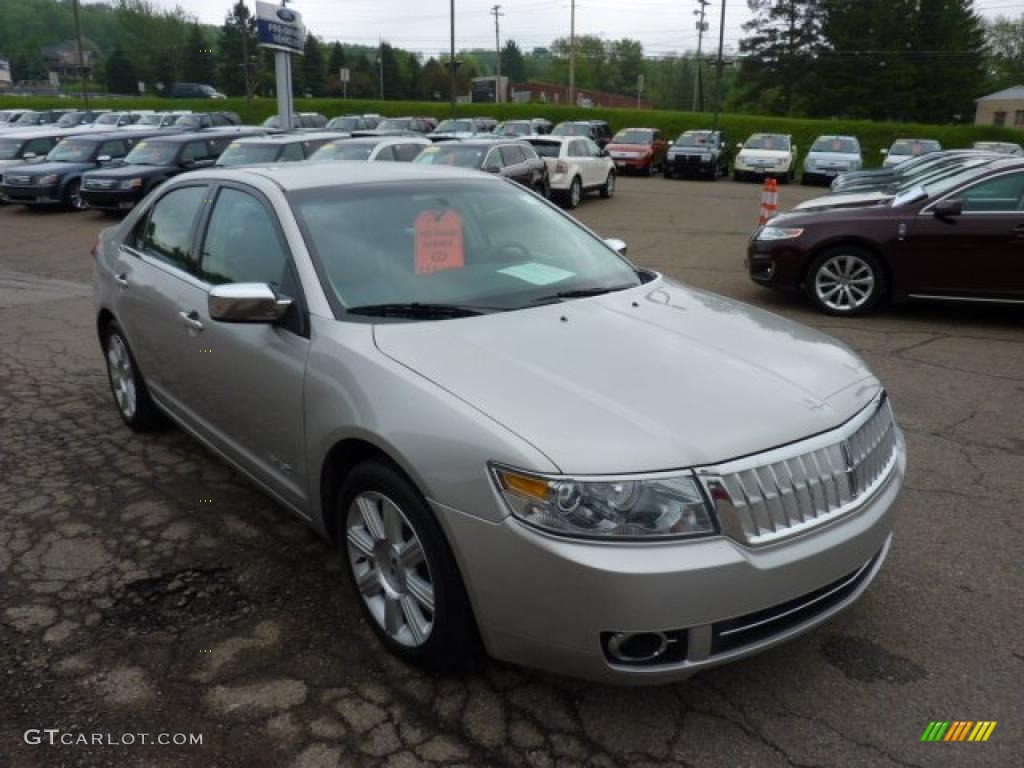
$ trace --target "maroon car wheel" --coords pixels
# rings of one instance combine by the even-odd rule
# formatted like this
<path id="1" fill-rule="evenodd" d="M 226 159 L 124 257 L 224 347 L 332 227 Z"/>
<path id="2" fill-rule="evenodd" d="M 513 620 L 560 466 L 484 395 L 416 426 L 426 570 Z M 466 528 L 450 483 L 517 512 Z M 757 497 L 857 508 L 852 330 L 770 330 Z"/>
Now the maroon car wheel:
<path id="1" fill-rule="evenodd" d="M 865 313 L 876 307 L 886 293 L 886 276 L 879 259 L 863 248 L 852 245 L 842 245 L 830 249 L 818 256 L 810 266 L 805 286 L 810 299 L 818 309 L 829 314 L 850 316 Z"/>

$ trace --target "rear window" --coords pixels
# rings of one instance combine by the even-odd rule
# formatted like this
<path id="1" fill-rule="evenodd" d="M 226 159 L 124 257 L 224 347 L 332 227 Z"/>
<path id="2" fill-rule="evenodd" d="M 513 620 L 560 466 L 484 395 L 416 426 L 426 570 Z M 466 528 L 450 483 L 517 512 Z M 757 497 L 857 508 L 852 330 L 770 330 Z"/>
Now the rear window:
<path id="1" fill-rule="evenodd" d="M 591 133 L 591 127 L 589 124 L 569 123 L 562 123 L 553 130 L 553 135 L 566 136 L 589 136 Z"/>
<path id="2" fill-rule="evenodd" d="M 698 132 L 687 132 L 681 135 L 675 142 L 675 146 L 686 147 L 694 147 L 715 146 L 716 142 L 716 137 L 711 132 Z"/>
<path id="3" fill-rule="evenodd" d="M 281 145 L 266 145 L 235 143 L 228 146 L 218 159 L 217 165 L 227 167 L 263 163 L 268 163 L 276 161 L 281 149 Z"/>
<path id="4" fill-rule="evenodd" d="M 615 134 L 611 142 L 617 144 L 642 145 L 646 145 L 653 142 L 653 131 L 643 130 L 625 130 Z"/>
<path id="5" fill-rule="evenodd" d="M 561 145 L 560 143 L 552 142 L 530 142 L 537 154 L 543 157 L 556 158 L 560 155 Z"/>
<path id="6" fill-rule="evenodd" d="M 413 162 L 428 165 L 456 166 L 470 168 L 480 168 L 486 151 L 483 147 L 447 144 L 426 147 Z"/>
<path id="7" fill-rule="evenodd" d="M 916 156 L 938 151 L 941 149 L 939 142 L 927 140 L 896 140 L 890 149 L 889 154 L 903 156 L 907 155 Z"/>
<path id="8" fill-rule="evenodd" d="M 364 161 L 368 160 L 376 144 L 358 144 L 343 142 L 332 142 L 323 146 L 312 155 L 311 160 L 316 161 Z"/>
<path id="9" fill-rule="evenodd" d="M 413 122 L 411 119 L 386 119 L 379 123 L 377 127 L 381 130 L 410 130 L 412 126 Z"/>
<path id="10" fill-rule="evenodd" d="M 860 154 L 860 147 L 857 141 L 850 138 L 828 137 L 820 137 L 811 147 L 811 152 L 851 154 Z"/>

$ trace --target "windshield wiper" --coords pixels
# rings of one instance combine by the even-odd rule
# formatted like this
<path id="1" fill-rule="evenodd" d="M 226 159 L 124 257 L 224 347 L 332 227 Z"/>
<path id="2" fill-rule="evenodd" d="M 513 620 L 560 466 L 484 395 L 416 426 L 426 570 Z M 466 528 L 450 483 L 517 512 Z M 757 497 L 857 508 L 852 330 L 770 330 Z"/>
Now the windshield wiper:
<path id="1" fill-rule="evenodd" d="M 409 303 L 388 303 L 359 306 L 347 309 L 348 313 L 357 315 L 387 317 L 403 317 L 433 319 L 447 319 L 477 316 L 482 315 L 489 311 L 501 311 L 496 309 L 453 304 L 413 302 Z"/>
<path id="2" fill-rule="evenodd" d="M 564 300 L 587 298 L 630 289 L 638 286 L 635 285 L 619 285 L 617 286 L 588 288 L 562 291 L 551 295 L 541 297 L 535 300 L 534 303 L 545 303 Z"/>

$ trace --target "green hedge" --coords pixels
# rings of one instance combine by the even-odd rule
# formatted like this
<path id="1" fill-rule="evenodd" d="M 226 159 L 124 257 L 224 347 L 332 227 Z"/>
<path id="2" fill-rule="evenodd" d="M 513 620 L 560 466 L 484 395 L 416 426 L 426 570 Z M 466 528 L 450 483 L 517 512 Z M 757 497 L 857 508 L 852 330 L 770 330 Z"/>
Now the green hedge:
<path id="1" fill-rule="evenodd" d="M 851 134 L 860 138 L 867 166 L 878 165 L 881 159 L 880 150 L 889 146 L 894 139 L 902 137 L 935 138 L 946 148 L 965 147 L 978 140 L 999 140 L 1021 142 L 1024 138 L 1024 132 L 1015 129 L 967 125 L 926 125 L 847 120 L 820 120 L 733 114 L 721 116 L 721 125 L 732 142 L 744 141 L 751 133 L 762 131 L 790 133 L 802 154 L 817 136 L 824 134 Z M 501 119 L 543 117 L 556 123 L 568 119 L 606 119 L 614 130 L 629 127 L 656 127 L 672 137 L 685 130 L 711 127 L 712 115 L 707 113 L 620 109 L 577 109 L 565 106 L 505 104 L 501 105 L 472 104 L 458 106 L 458 114 L 463 116 L 486 115 Z M 237 112 L 246 123 L 258 123 L 276 112 L 276 101 L 272 99 L 229 99 L 225 101 L 193 100 L 174 100 L 152 97 L 125 99 L 92 99 L 93 106 L 117 109 L 182 109 L 205 110 L 223 109 Z M 296 101 L 297 111 L 320 112 L 330 117 L 350 113 L 377 113 L 390 116 L 413 115 L 432 115 L 439 118 L 447 117 L 451 111 L 446 103 L 301 98 Z M 37 108 L 66 107 L 80 104 L 78 99 L 6 96 L 0 98 L 0 108 L 25 107 Z"/>

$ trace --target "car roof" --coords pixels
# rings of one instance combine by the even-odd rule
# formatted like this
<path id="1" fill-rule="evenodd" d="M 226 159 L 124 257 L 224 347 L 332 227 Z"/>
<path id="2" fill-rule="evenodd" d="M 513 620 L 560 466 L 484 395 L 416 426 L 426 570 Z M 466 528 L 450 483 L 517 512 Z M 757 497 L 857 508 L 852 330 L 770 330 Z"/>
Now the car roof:
<path id="1" fill-rule="evenodd" d="M 230 136 L 230 133 L 206 130 L 202 131 L 179 133 L 170 133 L 165 131 L 155 132 L 151 135 L 153 140 L 163 143 L 185 143 L 201 139 L 208 140 Z M 240 131 L 239 139 L 246 136 L 257 136 L 261 134 L 255 130 L 251 132 Z M 119 132 L 119 135 L 126 135 Z"/>
<path id="2" fill-rule="evenodd" d="M 454 146 L 459 147 L 472 147 L 485 148 L 489 149 L 497 146 L 508 145 L 522 144 L 524 140 L 504 137 L 493 136 L 440 142 L 435 146 L 444 147 Z"/>
<path id="3" fill-rule="evenodd" d="M 628 131 L 648 131 L 652 132 L 661 130 L 656 128 L 637 126 L 639 127 L 628 127 L 620 129 L 617 133 Z"/>
<path id="4" fill-rule="evenodd" d="M 581 139 L 583 137 L 573 136 L 549 135 L 544 135 L 524 137 L 521 141 L 525 141 L 529 143 L 541 142 L 544 143 L 566 143 L 570 141 Z"/>
<path id="5" fill-rule="evenodd" d="M 497 178 L 479 174 L 477 170 L 412 163 L 374 162 L 358 163 L 345 163 L 345 174 L 339 174 L 336 163 L 293 163 L 204 170 L 186 175 L 194 178 L 198 176 L 253 183 L 253 176 L 268 180 L 287 191 L 333 187 L 341 187 L 365 184 L 413 182 L 423 180 L 493 180 L 497 183 L 501 183 Z"/>
<path id="6" fill-rule="evenodd" d="M 433 143 L 430 140 L 418 135 L 381 135 L 379 136 L 360 136 L 349 138 L 340 137 L 336 140 L 346 144 L 367 145 L 376 146 L 384 144 L 407 143 L 420 143 L 426 145 Z"/>
<path id="7" fill-rule="evenodd" d="M 343 132 L 325 131 L 309 131 L 311 132 L 293 133 L 261 134 L 256 135 L 248 134 L 238 139 L 237 143 L 254 144 L 271 144 L 300 143 L 318 139 L 339 140 L 348 138 L 349 134 Z M 204 131 L 203 134 L 209 135 L 210 131 Z"/>
<path id="8" fill-rule="evenodd" d="M 137 131 L 128 132 L 124 131 L 108 131 L 88 132 L 88 131 L 75 134 L 65 138 L 70 138 L 75 140 L 98 141 L 103 141 L 123 139 L 127 138 L 138 139 L 150 136 L 154 136 L 161 135 L 161 132 Z"/>

